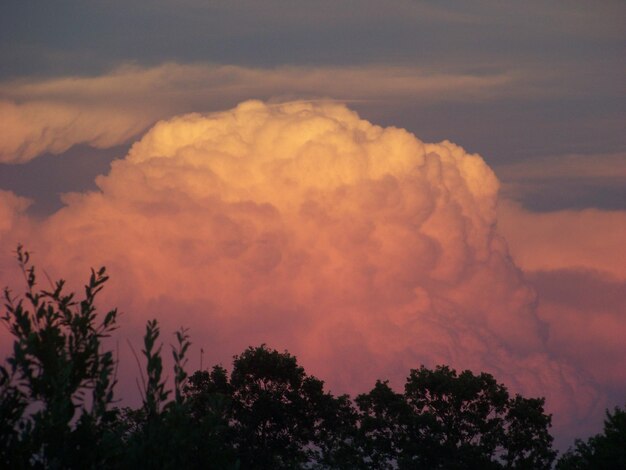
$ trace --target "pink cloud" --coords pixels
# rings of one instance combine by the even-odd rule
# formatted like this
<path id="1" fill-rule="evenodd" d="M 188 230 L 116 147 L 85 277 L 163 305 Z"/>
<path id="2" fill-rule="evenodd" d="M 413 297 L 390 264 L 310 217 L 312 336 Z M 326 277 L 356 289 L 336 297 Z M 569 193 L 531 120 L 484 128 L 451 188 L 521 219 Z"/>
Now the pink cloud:
<path id="1" fill-rule="evenodd" d="M 124 333 L 137 342 L 145 320 L 158 317 L 168 332 L 182 325 L 191 327 L 196 351 L 202 346 L 207 353 L 204 364 L 225 361 L 248 345 L 264 343 L 296 354 L 308 371 L 327 380 L 333 391 L 366 391 L 377 378 L 388 378 L 400 386 L 410 368 L 441 363 L 491 372 L 515 390 L 531 395 L 545 395 L 560 427 L 583 419 L 601 397 L 585 373 L 551 356 L 543 321 L 537 316 L 535 292 L 511 259 L 506 243 L 496 230 L 497 178 L 482 159 L 449 142 L 428 145 L 403 129 L 376 127 L 339 104 L 298 102 L 274 105 L 251 101 L 223 113 L 186 115 L 160 122 L 132 147 L 126 159 L 114 162 L 110 174 L 97 178 L 98 192 L 66 195 L 64 208 L 43 221 L 18 220 L 5 230 L 3 243 L 24 242 L 36 255 L 37 264 L 45 267 L 52 278 L 63 276 L 76 288 L 90 266 L 106 265 L 112 277 L 104 303 L 122 308 Z M 123 381 L 127 390 L 135 371 L 128 352 L 121 351 Z M 4 209 L 15 215 L 20 207 L 10 195 Z M 1 282 L 16 285 L 13 277 L 2 277 Z"/>
<path id="2" fill-rule="evenodd" d="M 626 345 L 623 339 L 626 335 L 626 325 L 623 308 L 626 303 L 626 281 L 620 281 L 612 277 L 591 270 L 557 270 L 532 272 L 528 276 L 540 296 L 539 315 L 552 326 L 548 344 L 555 354 L 583 366 L 597 381 L 614 390 L 623 390 L 626 379 Z"/>
<path id="3" fill-rule="evenodd" d="M 575 364 L 578 369 L 586 371 L 596 388 L 604 391 L 610 396 L 607 402 L 598 402 L 598 407 L 622 406 L 626 383 L 626 347 L 623 339 L 626 335 L 626 319 L 624 315 L 626 284 L 626 252 L 623 247 L 626 236 L 626 212 L 591 209 L 534 213 L 508 201 L 500 203 L 497 226 L 508 242 L 513 259 L 524 270 L 526 278 L 537 294 L 537 313 L 547 327 L 546 344 L 552 358 L 563 363 Z M 600 429 L 600 414 L 589 419 L 595 422 L 596 430 Z"/>
<path id="4" fill-rule="evenodd" d="M 605 272 L 621 280 L 626 280 L 626 251 L 623 244 L 626 237 L 626 211 L 606 211 L 595 209 L 569 210 L 541 213 L 530 212 L 509 201 L 502 201 L 499 206 L 498 221 L 498 229 L 506 239 L 516 263 L 523 269 L 528 271 L 582 268 Z"/>

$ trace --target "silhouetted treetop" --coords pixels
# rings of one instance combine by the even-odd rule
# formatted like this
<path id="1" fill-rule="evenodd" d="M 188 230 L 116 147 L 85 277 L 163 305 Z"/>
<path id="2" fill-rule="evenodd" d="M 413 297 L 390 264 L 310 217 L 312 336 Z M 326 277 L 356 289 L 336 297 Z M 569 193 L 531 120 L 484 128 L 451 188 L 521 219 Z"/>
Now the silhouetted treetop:
<path id="1" fill-rule="evenodd" d="M 556 467 L 559 470 L 618 470 L 626 468 L 626 410 L 617 407 L 611 412 L 607 409 L 603 432 L 592 437 L 586 441 L 576 440 L 574 447 L 569 449 L 558 461 Z"/>

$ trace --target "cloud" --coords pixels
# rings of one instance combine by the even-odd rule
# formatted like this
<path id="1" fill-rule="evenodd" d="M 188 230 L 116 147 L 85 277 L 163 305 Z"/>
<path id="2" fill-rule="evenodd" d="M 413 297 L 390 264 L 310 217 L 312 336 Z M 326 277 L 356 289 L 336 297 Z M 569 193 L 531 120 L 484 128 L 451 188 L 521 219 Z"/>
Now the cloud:
<path id="1" fill-rule="evenodd" d="M 596 380 L 612 393 L 617 404 L 622 400 L 626 381 L 626 346 L 623 339 L 626 335 L 626 325 L 623 308 L 626 303 L 626 282 L 596 271 L 580 269 L 564 269 L 566 270 L 538 271 L 527 274 L 528 278 L 535 288 L 541 300 L 539 306 L 539 315 L 553 326 L 549 340 L 549 347 L 555 356 L 563 358 L 581 365 L 593 375 Z"/>
<path id="2" fill-rule="evenodd" d="M 626 254 L 623 247 L 626 236 L 626 211 L 604 211 L 593 209 L 533 213 L 506 200 L 499 205 L 498 227 L 507 239 L 513 259 L 524 271 L 525 277 L 538 294 L 538 316 L 550 326 L 547 343 L 551 356 L 557 360 L 575 364 L 590 373 L 598 385 L 610 395 L 613 404 L 621 406 L 626 386 L 626 349 L 623 338 L 626 334 L 624 307 L 626 303 Z"/>
<path id="3" fill-rule="evenodd" d="M 572 154 L 542 157 L 500 165 L 496 168 L 499 177 L 508 180 L 535 180 L 574 179 L 580 180 L 602 178 L 618 178 L 626 181 L 626 151 L 621 153 L 599 154 L 590 155 L 582 154 Z"/>
<path id="4" fill-rule="evenodd" d="M 539 211 L 555 211 L 561 209 L 578 209 L 594 207 L 609 210 L 626 210 L 626 152 L 599 154 L 571 154 L 533 158 L 521 161 L 497 165 L 493 168 L 502 183 L 501 198 L 510 199 L 520 202 L 524 207 Z"/>
<path id="5" fill-rule="evenodd" d="M 27 161 L 38 155 L 48 152 L 55 154 L 62 153 L 74 145 L 84 143 L 97 148 L 107 148 L 126 141 L 146 128 L 155 119 L 150 114 L 137 110 L 130 114 L 125 114 L 122 109 L 103 105 L 93 109 L 83 106 L 61 103 L 37 101 L 19 105 L 9 101 L 0 101 L 0 120 L 4 123 L 0 132 L 0 163 L 17 163 Z"/>
<path id="6" fill-rule="evenodd" d="M 626 251 L 622 248 L 626 235 L 626 211 L 606 211 L 595 209 L 557 211 L 542 213 L 533 213 L 510 201 L 501 201 L 498 212 L 498 228 L 506 239 L 516 263 L 525 271 L 545 271 L 582 268 L 606 273 L 620 280 L 626 280 Z"/>
<path id="7" fill-rule="evenodd" d="M 335 391 L 364 391 L 378 378 L 389 378 L 399 387 L 411 367 L 444 363 L 457 367 L 490 371 L 516 391 L 548 397 L 550 410 L 556 412 L 562 423 L 583 419 L 601 396 L 579 370 L 551 359 L 546 340 L 546 325 L 536 316 L 536 294 L 510 259 L 506 244 L 495 229 L 498 180 L 482 159 L 449 142 L 428 145 L 403 129 L 374 126 L 342 105 L 331 102 L 270 104 L 250 100 L 227 112 L 183 115 L 158 123 L 133 145 L 125 159 L 114 161 L 110 173 L 97 179 L 99 191 L 65 195 L 65 207 L 46 219 L 22 221 L 5 236 L 5 243 L 25 242 L 52 278 L 63 276 L 77 288 L 90 266 L 106 265 L 112 276 L 105 303 L 122 308 L 125 332 L 137 339 L 147 318 L 159 317 L 166 332 L 183 325 L 192 327 L 195 345 L 207 351 L 205 362 L 225 361 L 248 345 L 264 343 L 292 351 L 311 372 L 325 378 Z M 135 375 L 128 356 L 120 376 Z M 18 211 L 13 196 L 8 205 Z"/>
<path id="8" fill-rule="evenodd" d="M 259 68 L 224 65 L 184 65 L 169 63 L 150 68 L 123 66 L 106 75 L 93 77 L 66 77 L 36 80 L 13 80 L 0 83 L 0 118 L 5 125 L 0 129 L 0 162 L 25 162 L 45 152 L 60 153 L 77 144 L 87 144 L 99 148 L 114 146 L 125 142 L 158 120 L 191 111 L 211 111 L 228 108 L 245 99 L 259 97 L 268 100 L 283 101 L 295 98 L 302 99 L 334 98 L 344 101 L 375 100 L 394 102 L 418 101 L 423 105 L 434 101 L 466 101 L 489 100 L 510 92 L 522 78 L 520 73 L 512 70 L 484 73 L 457 71 L 436 71 L 410 67 L 377 65 L 344 67 L 322 66 L 318 67 L 284 66 L 273 68 Z M 524 93 L 522 86 L 513 93 Z"/>
<path id="9" fill-rule="evenodd" d="M 9 247 L 16 247 L 19 241 L 30 235 L 30 231 L 31 227 L 30 222 L 25 212 L 31 201 L 25 198 L 20 197 L 9 191 L 0 190 L 0 245 L 2 248 L 0 251 L 0 284 L 2 288 L 14 283 L 15 279 L 22 279 L 19 273 L 12 253 Z M 0 329 L 0 358 L 4 358 L 11 349 L 12 343 L 9 337 L 9 331 L 4 327 Z"/>
<path id="10" fill-rule="evenodd" d="M 30 203 L 28 199 L 20 197 L 9 191 L 0 190 L 0 241 L 3 235 L 12 231 L 17 224 L 19 219 Z"/>

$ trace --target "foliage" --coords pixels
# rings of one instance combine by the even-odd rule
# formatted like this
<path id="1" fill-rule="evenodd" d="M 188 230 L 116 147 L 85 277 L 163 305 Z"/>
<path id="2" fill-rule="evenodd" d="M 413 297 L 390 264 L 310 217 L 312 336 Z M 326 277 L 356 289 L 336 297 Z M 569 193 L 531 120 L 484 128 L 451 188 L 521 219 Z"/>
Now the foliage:
<path id="1" fill-rule="evenodd" d="M 405 386 L 405 394 L 394 393 L 385 382 L 378 382 L 370 393 L 358 396 L 356 401 L 362 414 L 361 428 L 365 438 L 362 445 L 365 461 L 377 468 L 389 468 L 396 465 L 400 468 L 550 468 L 555 455 L 551 448 L 552 438 L 548 432 L 551 418 L 543 413 L 543 399 L 525 399 L 518 395 L 511 399 L 504 385 L 498 384 L 491 375 L 484 373 L 477 376 L 468 370 L 458 374 L 447 366 L 439 366 L 433 371 L 422 366 L 419 370 L 412 370 Z"/>
<path id="2" fill-rule="evenodd" d="M 117 310 L 112 310 L 99 319 L 95 305 L 96 297 L 108 279 L 104 268 L 92 272 L 82 300 L 75 300 L 75 295 L 64 293 L 64 281 L 58 281 L 50 291 L 38 290 L 35 269 L 31 266 L 29 253 L 18 246 L 17 257 L 26 281 L 27 289 L 23 298 L 15 297 L 5 289 L 5 312 L 1 319 L 14 338 L 12 353 L 0 368 L 0 468 L 206 468 L 206 462 L 211 462 L 218 468 L 236 468 L 232 452 L 206 438 L 218 428 L 208 412 L 203 419 L 204 426 L 192 426 L 190 407 L 185 401 L 182 393 L 187 377 L 184 367 L 190 342 L 186 330 L 182 329 L 176 333 L 177 344 L 171 348 L 174 361 L 174 400 L 167 401 L 171 393 L 163 378 L 162 345 L 158 344 L 159 328 L 155 320 L 147 322 L 143 352 L 146 363 L 146 382 L 142 373 L 143 406 L 138 410 L 113 408 L 116 365 L 112 353 L 103 349 L 103 340 L 116 328 Z"/>
<path id="3" fill-rule="evenodd" d="M 609 470 L 626 468 L 626 410 L 616 407 L 612 413 L 607 409 L 603 433 L 595 435 L 586 441 L 576 440 L 574 448 L 569 450 L 558 460 L 556 468 L 560 470 Z"/>
<path id="4" fill-rule="evenodd" d="M 104 465 L 115 452 L 109 444 L 114 444 L 115 412 L 108 410 L 113 398 L 115 362 L 111 351 L 102 351 L 102 339 L 108 337 L 116 327 L 117 310 L 110 310 L 100 322 L 96 315 L 95 300 L 108 278 L 104 268 L 92 272 L 82 300 L 75 300 L 75 296 L 64 292 L 64 280 L 58 281 L 50 291 L 36 289 L 37 282 L 35 270 L 30 264 L 30 254 L 18 245 L 17 258 L 26 280 L 27 288 L 24 298 L 14 297 L 8 289 L 4 290 L 5 312 L 1 319 L 14 338 L 13 352 L 7 361 L 7 366 L 0 366 L 0 420 L 0 460 L 9 468 L 27 467 L 50 468 Z"/>
<path id="5" fill-rule="evenodd" d="M 331 422 L 339 428 L 343 410 L 351 410 L 349 402 L 345 397 L 336 399 L 323 390 L 323 382 L 306 374 L 292 355 L 261 347 L 250 348 L 234 358 L 233 369 L 229 378 L 224 368 L 216 365 L 211 372 L 199 371 L 192 376 L 187 391 L 188 400 L 194 404 L 194 410 L 221 411 L 223 418 L 229 425 L 224 434 L 225 439 L 236 452 L 242 468 L 266 469 L 299 468 L 312 461 L 334 462 L 331 452 L 341 447 L 335 434 L 331 435 L 329 426 Z"/>
<path id="6" fill-rule="evenodd" d="M 360 413 L 360 437 L 359 442 L 363 463 L 368 465 L 372 468 L 392 468 L 394 464 L 398 462 L 399 458 L 411 444 L 406 440 L 410 437 L 409 427 L 413 424 L 411 416 L 411 410 L 403 395 L 395 392 L 389 387 L 388 382 L 377 381 L 374 388 L 368 393 L 357 396 L 356 400 Z"/>
<path id="7" fill-rule="evenodd" d="M 209 409 L 203 410 L 201 419 L 194 419 L 193 406 L 191 402 L 184 399 L 183 392 L 187 376 L 184 367 L 186 360 L 186 353 L 191 344 L 184 328 L 175 333 L 177 345 L 172 347 L 172 354 L 174 361 L 174 400 L 167 401 L 171 393 L 162 377 L 163 368 L 161 355 L 162 345 L 156 345 L 161 332 L 156 320 L 147 321 L 143 352 L 145 358 L 147 382 L 143 384 L 143 407 L 139 410 L 123 409 L 121 421 L 124 432 L 124 459 L 117 464 L 122 468 L 177 469 L 207 468 L 207 463 L 219 469 L 238 468 L 232 452 L 223 445 L 220 434 L 216 434 L 219 420 Z"/>

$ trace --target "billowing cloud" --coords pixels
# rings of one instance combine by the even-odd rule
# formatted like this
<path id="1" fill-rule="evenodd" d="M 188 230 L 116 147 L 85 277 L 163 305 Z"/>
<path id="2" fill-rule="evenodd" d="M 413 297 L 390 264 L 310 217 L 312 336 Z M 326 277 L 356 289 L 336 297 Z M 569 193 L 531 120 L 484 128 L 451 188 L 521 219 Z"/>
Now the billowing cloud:
<path id="1" fill-rule="evenodd" d="M 20 197 L 9 191 L 0 190 L 0 241 L 3 235 L 12 231 L 17 223 L 18 219 L 23 213 L 30 203 L 30 201 L 25 198 Z"/>
<path id="2" fill-rule="evenodd" d="M 605 272 L 621 280 L 626 280 L 626 251 L 623 246 L 626 235 L 626 211 L 606 211 L 595 209 L 557 211 L 542 213 L 533 213 L 512 202 L 502 201 L 499 207 L 498 222 L 501 233 L 505 236 L 517 264 L 525 271 L 540 271 L 564 269 L 584 269 Z"/>
<path id="3" fill-rule="evenodd" d="M 20 235 L 52 277 L 65 276 L 76 286 L 90 266 L 107 265 L 112 277 L 106 301 L 124 310 L 123 320 L 129 332 L 138 332 L 147 318 L 159 317 L 168 332 L 182 324 L 191 327 L 196 347 L 207 351 L 205 362 L 225 361 L 248 345 L 264 343 L 294 352 L 310 372 L 326 379 L 335 391 L 365 391 L 376 378 L 389 378 L 399 386 L 411 367 L 444 363 L 457 367 L 490 371 L 516 391 L 548 397 L 550 410 L 555 412 L 560 425 L 584 419 L 601 397 L 586 377 L 565 362 L 551 359 L 546 324 L 537 317 L 535 293 L 512 261 L 503 238 L 496 231 L 497 178 L 482 159 L 449 142 L 428 145 L 403 129 L 374 126 L 343 106 L 332 102 L 269 104 L 250 100 L 225 113 L 183 115 L 157 124 L 133 145 L 125 159 L 115 161 L 108 175 L 97 178 L 98 192 L 65 195 L 66 207 L 36 225 L 28 236 L 16 229 L 4 238 L 9 243 Z"/>
<path id="4" fill-rule="evenodd" d="M 498 222 L 500 231 L 507 238 L 514 261 L 525 271 L 525 276 L 538 294 L 538 316 L 551 326 L 547 344 L 552 356 L 578 365 L 589 372 L 600 385 L 610 394 L 615 404 L 621 404 L 625 391 L 626 373 L 626 345 L 623 340 L 626 335 L 626 321 L 624 307 L 626 303 L 626 253 L 623 246 L 626 235 L 626 211 L 603 211 L 595 209 L 571 210 L 542 213 L 533 213 L 512 202 L 500 203 Z M 619 174 L 619 167 L 613 172 Z"/>
<path id="5" fill-rule="evenodd" d="M 144 129 L 154 120 L 154 116 L 143 111 L 135 110 L 129 114 L 125 114 L 122 109 L 104 104 L 91 109 L 86 106 L 54 102 L 42 102 L 38 101 L 19 104 L 9 101 L 0 101 L 0 120 L 3 124 L 0 134 L 0 163 L 24 162 L 47 151 L 58 155 L 76 144 L 85 143 L 97 148 L 107 148 L 126 141 Z"/>
<path id="6" fill-rule="evenodd" d="M 626 322 L 624 316 L 624 307 L 626 303 L 626 282 L 596 271 L 580 269 L 566 269 L 560 270 L 531 272 L 527 276 L 539 295 L 540 300 L 538 312 L 541 318 L 552 326 L 548 346 L 555 357 L 563 358 L 584 368 L 610 393 L 617 404 L 623 401 L 626 378 L 626 346 L 623 339 L 626 335 Z"/>
<path id="7" fill-rule="evenodd" d="M 15 247 L 18 241 L 29 235 L 30 231 L 30 222 L 25 212 L 31 201 L 25 198 L 20 197 L 11 192 L 0 189 L 0 245 L 2 248 L 0 251 L 0 276 L 1 288 L 3 289 L 10 284 L 16 285 L 15 279 L 24 279 L 20 276 L 10 247 Z M 0 358 L 4 358 L 10 350 L 12 346 L 7 328 L 0 328 Z"/>
<path id="8" fill-rule="evenodd" d="M 375 100 L 394 101 L 419 100 L 422 105 L 434 99 L 468 101 L 487 100 L 509 93 L 529 93 L 528 87 L 519 86 L 524 74 L 511 69 L 490 73 L 424 70 L 416 67 L 388 66 L 319 67 L 285 66 L 270 69 L 221 65 L 183 65 L 170 63 L 150 68 L 128 66 L 119 68 L 107 75 L 92 77 L 66 77 L 37 80 L 12 80 L 0 84 L 0 119 L 3 123 L 0 133 L 0 162 L 25 162 L 44 152 L 61 153 L 75 144 L 87 144 L 100 148 L 122 144 L 159 119 L 186 112 L 224 109 L 251 97 L 283 101 L 295 98 L 336 98 L 342 100 Z"/>

